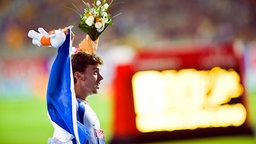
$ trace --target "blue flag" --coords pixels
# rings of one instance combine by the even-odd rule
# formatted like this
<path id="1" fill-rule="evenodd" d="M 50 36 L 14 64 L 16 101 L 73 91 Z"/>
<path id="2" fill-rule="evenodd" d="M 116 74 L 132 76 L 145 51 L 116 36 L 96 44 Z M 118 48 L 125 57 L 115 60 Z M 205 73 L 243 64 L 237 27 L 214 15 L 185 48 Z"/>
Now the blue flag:
<path id="1" fill-rule="evenodd" d="M 73 143 L 80 144 L 85 144 L 88 138 L 89 134 L 88 129 L 77 120 L 77 103 L 74 91 L 73 76 L 72 72 L 71 59 L 71 50 L 72 46 L 71 37 L 71 28 L 68 29 L 68 34 L 66 35 L 66 39 L 62 46 L 58 48 L 58 53 L 54 62 L 52 66 L 48 83 L 47 94 L 47 105 L 48 113 L 56 131 L 60 132 L 56 135 L 61 139 L 66 139 L 67 135 L 63 135 L 62 133 L 68 134 L 71 137 L 67 139 L 72 139 Z"/>

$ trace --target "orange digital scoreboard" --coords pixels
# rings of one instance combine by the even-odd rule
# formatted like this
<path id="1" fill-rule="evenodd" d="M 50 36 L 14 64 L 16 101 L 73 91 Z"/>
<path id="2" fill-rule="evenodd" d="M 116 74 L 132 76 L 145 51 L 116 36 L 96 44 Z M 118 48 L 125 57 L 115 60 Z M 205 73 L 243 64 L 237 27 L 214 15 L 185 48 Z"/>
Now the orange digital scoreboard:
<path id="1" fill-rule="evenodd" d="M 251 133 L 248 117 L 245 95 L 246 90 L 243 83 L 243 59 L 242 55 L 237 53 L 232 44 L 221 44 L 223 45 L 196 46 L 189 48 L 178 48 L 174 49 L 141 51 L 137 53 L 136 57 L 131 63 L 117 66 L 114 82 L 114 103 L 113 136 L 111 142 L 112 144 L 119 143 L 138 143 L 180 139 L 223 135 L 246 134 Z"/>

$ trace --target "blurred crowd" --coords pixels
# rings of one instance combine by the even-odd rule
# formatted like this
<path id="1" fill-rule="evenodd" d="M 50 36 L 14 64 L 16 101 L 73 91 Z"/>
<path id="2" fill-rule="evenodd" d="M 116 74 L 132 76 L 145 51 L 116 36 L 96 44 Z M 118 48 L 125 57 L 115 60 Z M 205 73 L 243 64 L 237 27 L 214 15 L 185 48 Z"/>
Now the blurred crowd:
<path id="1" fill-rule="evenodd" d="M 106 30 L 101 38 L 101 43 L 122 44 L 129 45 L 133 47 L 140 47 L 149 46 L 157 43 L 184 40 L 195 40 L 205 42 L 229 42 L 239 38 L 245 41 L 251 41 L 255 40 L 256 26 L 256 0 L 156 0 L 114 0 L 113 4 L 110 8 L 110 12 L 113 16 L 117 15 L 114 19 L 114 24 Z M 27 32 L 31 29 L 35 29 L 42 27 L 48 30 L 65 27 L 69 25 L 74 25 L 73 31 L 76 34 L 75 45 L 80 42 L 84 35 L 77 26 L 79 22 L 79 14 L 85 6 L 80 0 L 0 0 L 0 29 L 1 33 L 0 38 L 1 48 L 6 47 L 12 50 L 25 50 L 28 44 L 32 44 L 30 40 L 27 36 Z M 93 0 L 84 0 L 92 4 Z"/>

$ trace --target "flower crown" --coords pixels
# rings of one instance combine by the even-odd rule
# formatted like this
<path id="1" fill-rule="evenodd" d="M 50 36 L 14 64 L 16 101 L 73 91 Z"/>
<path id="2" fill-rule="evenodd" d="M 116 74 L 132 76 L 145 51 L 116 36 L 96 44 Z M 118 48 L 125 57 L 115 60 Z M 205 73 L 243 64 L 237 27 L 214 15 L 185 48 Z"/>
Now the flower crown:
<path id="1" fill-rule="evenodd" d="M 82 0 L 86 7 L 83 14 L 80 14 L 80 22 L 78 26 L 80 29 L 89 35 L 92 41 L 94 41 L 98 39 L 98 38 L 105 29 L 111 24 L 112 24 L 112 16 L 107 12 L 109 7 L 112 3 L 113 2 L 112 0 L 109 4 L 105 1 L 107 0 L 94 0 L 94 2 L 91 7 L 91 5 L 89 3 L 85 2 Z"/>

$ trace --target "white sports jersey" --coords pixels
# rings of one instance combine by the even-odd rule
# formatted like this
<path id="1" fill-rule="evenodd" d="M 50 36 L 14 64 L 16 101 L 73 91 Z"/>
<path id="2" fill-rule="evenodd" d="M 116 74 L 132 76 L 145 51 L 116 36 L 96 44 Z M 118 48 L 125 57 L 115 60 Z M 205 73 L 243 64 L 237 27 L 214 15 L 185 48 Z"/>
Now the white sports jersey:
<path id="1" fill-rule="evenodd" d="M 77 98 L 78 102 L 77 112 L 78 118 L 81 123 L 87 127 L 90 132 L 90 134 L 88 138 L 88 143 L 85 144 L 105 144 L 104 135 L 104 131 L 100 129 L 100 123 L 98 118 L 96 114 L 90 106 L 87 101 L 83 100 Z M 73 144 L 72 142 L 73 136 L 57 125 L 58 129 L 55 129 L 53 138 L 49 138 L 48 143 L 49 144 Z M 60 139 L 59 136 L 62 136 L 62 138 L 64 134 L 66 139 Z M 57 131 L 60 129 L 62 131 Z M 82 112 L 81 110 L 82 108 Z"/>
<path id="2" fill-rule="evenodd" d="M 104 141 L 104 133 L 100 128 L 100 123 L 98 118 L 96 114 L 90 106 L 87 101 L 83 100 L 77 98 L 80 104 L 80 108 L 82 104 L 84 107 L 83 122 L 81 123 L 87 127 L 90 132 L 90 134 L 88 140 L 89 144 L 96 144 L 103 143 L 102 139 L 102 137 Z M 79 116 L 79 112 L 78 110 L 78 114 Z"/>

